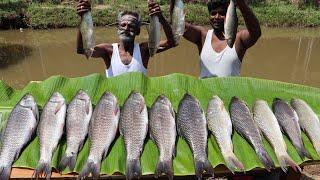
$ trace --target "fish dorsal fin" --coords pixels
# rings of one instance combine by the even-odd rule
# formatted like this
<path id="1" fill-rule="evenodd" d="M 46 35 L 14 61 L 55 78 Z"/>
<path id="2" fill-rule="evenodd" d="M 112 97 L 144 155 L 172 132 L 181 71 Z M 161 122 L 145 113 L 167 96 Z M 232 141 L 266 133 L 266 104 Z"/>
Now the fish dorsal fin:
<path id="1" fill-rule="evenodd" d="M 175 119 L 175 112 L 172 106 L 170 106 L 170 112 L 173 118 Z"/>
<path id="2" fill-rule="evenodd" d="M 118 103 L 117 103 L 114 110 L 114 115 L 116 116 L 120 113 L 120 109 Z"/>

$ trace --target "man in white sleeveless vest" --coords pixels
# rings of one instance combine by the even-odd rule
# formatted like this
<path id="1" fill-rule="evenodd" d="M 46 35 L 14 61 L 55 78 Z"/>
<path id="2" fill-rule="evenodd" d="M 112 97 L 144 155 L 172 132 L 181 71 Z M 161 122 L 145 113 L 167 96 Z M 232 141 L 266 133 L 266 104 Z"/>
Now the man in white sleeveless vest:
<path id="1" fill-rule="evenodd" d="M 241 30 L 237 33 L 235 42 L 233 47 L 231 49 L 227 44 L 224 34 L 224 24 L 225 22 L 227 9 L 229 4 L 229 0 L 209 0 L 207 4 L 209 13 L 209 21 L 213 29 L 207 30 L 205 27 L 192 25 L 193 24 L 186 23 L 186 29 L 184 36 L 186 39 L 197 45 L 200 57 L 200 78 L 204 78 L 216 76 L 220 77 L 231 76 L 239 76 L 242 60 L 245 54 L 246 50 L 255 44 L 261 35 L 261 31 L 259 23 L 257 19 L 252 11 L 245 2 L 245 0 L 235 0 L 238 7 L 244 18 L 247 29 Z"/>
<path id="2" fill-rule="evenodd" d="M 138 13 L 130 11 L 124 11 L 118 14 L 118 27 L 119 43 L 115 43 L 111 44 L 107 43 L 100 44 L 95 46 L 92 56 L 94 58 L 103 58 L 106 66 L 106 76 L 111 77 L 119 75 L 128 72 L 141 72 L 147 75 L 147 71 L 148 63 L 150 58 L 148 42 L 139 43 L 135 43 L 135 37 L 140 34 L 140 27 L 141 23 L 140 16 Z M 166 35 L 167 39 L 160 41 L 160 45 L 157 53 L 162 52 L 175 46 L 172 31 L 170 26 L 166 20 L 163 16 L 159 4 L 152 2 L 148 3 L 149 10 L 149 14 L 158 16 L 161 24 Z M 80 17 L 86 12 L 91 10 L 91 4 L 86 0 L 80 0 L 77 6 L 77 13 Z M 83 45 L 82 39 L 80 30 L 78 31 L 77 40 L 77 54 L 84 54 Z"/>

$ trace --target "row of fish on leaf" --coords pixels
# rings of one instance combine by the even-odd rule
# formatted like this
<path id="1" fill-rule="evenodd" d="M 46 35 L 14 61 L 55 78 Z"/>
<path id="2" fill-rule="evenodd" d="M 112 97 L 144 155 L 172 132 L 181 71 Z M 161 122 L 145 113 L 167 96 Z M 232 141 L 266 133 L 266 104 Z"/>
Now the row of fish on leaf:
<path id="1" fill-rule="evenodd" d="M 244 170 L 244 166 L 233 153 L 233 147 L 231 139 L 232 127 L 253 146 L 259 158 L 268 170 L 274 167 L 274 163 L 264 149 L 260 132 L 264 134 L 273 147 L 281 166 L 285 170 L 288 165 L 299 171 L 301 170 L 289 156 L 280 128 L 287 134 L 301 157 L 310 157 L 304 148 L 301 138 L 300 125 L 310 138 L 317 152 L 320 153 L 320 138 L 317 134 L 320 130 L 318 117 L 304 100 L 296 99 L 292 100 L 291 104 L 279 99 L 275 99 L 273 105 L 274 114 L 266 102 L 258 99 L 253 106 L 253 117 L 245 102 L 236 97 L 232 98 L 230 105 L 230 116 L 224 106 L 223 102 L 218 96 L 214 96 L 209 103 L 206 117 L 198 100 L 190 94 L 185 94 L 179 105 L 177 117 L 169 100 L 164 95 L 160 95 L 154 103 L 148 113 L 144 98 L 140 93 L 133 91 L 126 100 L 121 111 L 116 98 L 112 93 L 107 92 L 102 95 L 94 110 L 93 110 L 90 97 L 81 89 L 67 107 L 65 100 L 61 94 L 54 93 L 44 107 L 39 121 L 39 114 L 35 100 L 30 94 L 26 94 L 12 110 L 3 133 L 0 155 L 0 179 L 9 179 L 12 163 L 19 157 L 21 149 L 29 142 L 36 129 L 38 134 L 40 145 L 40 159 L 34 174 L 36 178 L 43 173 L 49 179 L 51 175 L 51 161 L 52 155 L 57 146 L 66 125 L 67 147 L 65 153 L 58 167 L 58 171 L 62 171 L 68 166 L 73 171 L 76 161 L 78 152 L 82 149 L 87 133 L 91 142 L 88 159 L 78 177 L 81 179 L 86 177 L 91 173 L 95 178 L 99 177 L 101 161 L 106 157 L 109 148 L 119 130 L 124 139 L 127 157 L 126 162 L 126 172 L 127 180 L 141 176 L 140 158 L 147 133 L 149 128 L 151 139 L 157 144 L 160 154 L 155 174 L 158 176 L 163 173 L 167 174 L 169 178 L 173 178 L 172 158 L 175 153 L 175 145 L 177 133 L 186 140 L 193 153 L 196 174 L 200 179 L 204 171 L 213 175 L 213 169 L 207 157 L 207 138 L 208 134 L 207 127 L 215 137 L 227 166 L 232 172 L 236 170 Z"/>

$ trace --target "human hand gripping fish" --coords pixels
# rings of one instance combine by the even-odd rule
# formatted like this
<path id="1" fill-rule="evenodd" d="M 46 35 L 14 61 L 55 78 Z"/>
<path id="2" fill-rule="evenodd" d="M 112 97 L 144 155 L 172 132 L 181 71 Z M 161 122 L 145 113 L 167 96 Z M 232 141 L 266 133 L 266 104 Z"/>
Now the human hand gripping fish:
<path id="1" fill-rule="evenodd" d="M 84 53 L 87 59 L 91 57 L 92 56 L 95 44 L 95 40 L 93 30 L 93 22 L 91 12 L 91 4 L 89 0 L 80 0 L 78 5 L 77 6 L 77 14 L 81 16 L 80 30 L 82 37 L 83 46 L 84 50 Z"/>
<path id="2" fill-rule="evenodd" d="M 148 0 L 149 12 L 150 19 L 149 32 L 149 53 L 152 58 L 156 53 L 160 45 L 160 29 L 161 27 L 158 15 L 162 12 L 161 11 L 159 5 L 154 1 L 156 0 Z"/>

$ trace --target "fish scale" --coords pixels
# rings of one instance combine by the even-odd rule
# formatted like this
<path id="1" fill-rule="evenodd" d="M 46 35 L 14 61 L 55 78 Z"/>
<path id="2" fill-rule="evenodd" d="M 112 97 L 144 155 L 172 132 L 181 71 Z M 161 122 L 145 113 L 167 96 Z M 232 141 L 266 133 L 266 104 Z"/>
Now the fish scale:
<path id="1" fill-rule="evenodd" d="M 320 124 L 319 119 L 317 115 L 312 109 L 304 100 L 300 99 L 292 99 L 291 102 L 292 107 L 295 109 L 299 118 L 299 122 L 300 126 L 305 133 L 306 131 L 306 133 L 310 139 L 314 147 L 318 154 L 319 156 L 320 154 L 320 138 L 319 134 L 320 130 Z"/>
<path id="2" fill-rule="evenodd" d="M 303 145 L 300 126 L 299 124 L 299 120 L 298 116 L 295 111 L 286 101 L 276 98 L 273 102 L 272 108 L 275 115 L 279 124 L 282 128 L 282 130 L 286 133 L 293 144 L 294 146 L 297 150 L 301 158 L 307 157 L 311 159 L 310 155 L 308 154 Z"/>
<path id="3" fill-rule="evenodd" d="M 100 173 L 101 162 L 106 156 L 109 148 L 111 144 L 115 139 L 118 127 L 120 112 L 118 103 L 117 99 L 113 94 L 109 92 L 105 92 L 101 97 L 95 108 L 93 113 L 91 119 L 89 127 L 89 134 L 90 144 L 89 155 L 85 165 L 79 175 L 78 179 L 83 179 L 87 177 L 91 173 L 94 178 L 98 178 Z"/>
<path id="4" fill-rule="evenodd" d="M 148 125 L 148 115 L 147 108 L 145 104 L 145 101 L 142 95 L 138 92 L 132 91 L 126 100 L 124 104 L 120 119 L 120 132 L 124 139 L 125 146 L 126 152 L 126 178 L 128 179 L 137 178 L 141 176 L 140 158 L 147 133 Z"/>
<path id="5" fill-rule="evenodd" d="M 292 167 L 295 171 L 301 171 L 300 167 L 294 162 L 288 154 L 287 151 L 287 147 L 280 130 L 280 127 L 276 118 L 265 100 L 256 100 L 253 106 L 254 118 L 254 120 L 257 124 L 260 129 L 272 146 L 274 150 L 280 165 L 282 169 L 286 172 L 287 168 L 286 166 L 288 165 Z"/>
<path id="6" fill-rule="evenodd" d="M 58 144 L 63 133 L 65 123 L 66 107 L 65 100 L 63 96 L 59 93 L 55 92 L 50 98 L 44 107 L 40 119 L 39 125 L 37 130 L 40 144 L 40 158 L 36 169 L 34 175 L 37 179 L 43 171 L 46 178 L 50 180 L 51 174 L 51 160 L 54 152 Z"/>
<path id="7" fill-rule="evenodd" d="M 176 132 L 175 119 L 175 115 L 171 103 L 164 95 L 160 95 L 154 103 L 151 108 L 150 113 L 150 133 L 152 138 L 155 142 L 159 150 L 160 154 L 156 172 L 157 176 L 159 176 L 161 172 L 167 173 L 169 179 L 173 179 L 172 159 L 175 149 Z"/>
<path id="8" fill-rule="evenodd" d="M 178 109 L 177 122 L 178 131 L 179 135 L 183 137 L 187 142 L 193 153 L 195 168 L 195 172 L 198 179 L 202 179 L 202 173 L 205 171 L 213 176 L 213 170 L 212 166 L 208 160 L 207 155 L 207 126 L 205 117 L 200 105 L 199 101 L 192 96 L 190 94 L 186 93 L 183 98 L 180 102 Z"/>
<path id="9" fill-rule="evenodd" d="M 90 120 L 92 113 L 92 106 L 90 98 L 84 90 L 79 90 L 72 100 L 68 106 L 67 113 L 66 126 L 67 142 L 67 146 L 65 154 L 60 162 L 58 166 L 58 171 L 60 172 L 64 170 L 68 166 L 73 171 L 76 161 L 78 152 L 82 149 L 84 142 L 88 132 L 88 128 Z"/>
<path id="10" fill-rule="evenodd" d="M 217 96 L 213 96 L 209 102 L 208 108 L 207 111 L 207 115 L 208 127 L 216 139 L 224 159 L 228 168 L 233 172 L 237 169 L 241 170 L 245 170 L 243 165 L 238 159 L 233 152 L 233 146 L 231 138 L 232 134 L 232 125 L 230 117 L 226 109 L 225 108 L 223 101 Z"/>
<path id="11" fill-rule="evenodd" d="M 19 156 L 23 147 L 31 140 L 31 138 L 35 131 L 38 121 L 39 112 L 38 111 L 37 105 L 34 99 L 31 94 L 25 94 L 13 109 L 8 118 L 1 141 L 0 158 L 0 179 L 2 180 L 9 179 L 11 171 L 11 167 L 13 163 Z"/>
<path id="12" fill-rule="evenodd" d="M 258 157 L 262 162 L 267 170 L 269 170 L 274 167 L 274 164 L 272 160 L 266 151 L 263 145 L 262 138 L 259 131 L 258 127 L 255 123 L 251 114 L 250 110 L 245 102 L 236 97 L 233 97 L 231 101 L 230 108 L 231 121 L 236 131 L 250 143 L 253 147 Z"/>

